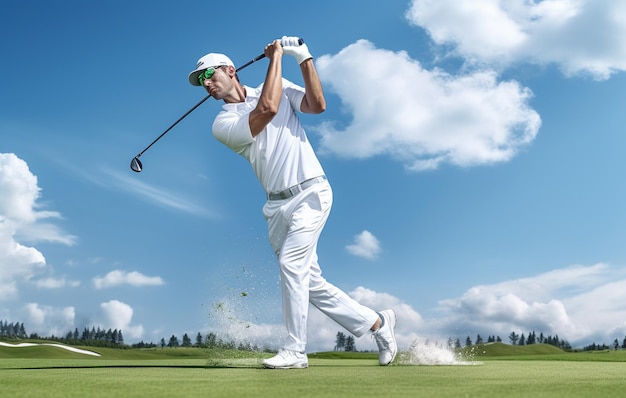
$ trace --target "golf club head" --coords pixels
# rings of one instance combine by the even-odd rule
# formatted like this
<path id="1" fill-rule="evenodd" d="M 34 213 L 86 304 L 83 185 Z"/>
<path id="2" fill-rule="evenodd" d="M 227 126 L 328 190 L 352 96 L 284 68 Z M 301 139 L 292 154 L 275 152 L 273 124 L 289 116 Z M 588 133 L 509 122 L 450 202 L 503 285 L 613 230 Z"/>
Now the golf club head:
<path id="1" fill-rule="evenodd" d="M 138 173 L 142 171 L 142 164 L 138 157 L 134 157 L 131 162 L 130 167 L 133 171 Z"/>

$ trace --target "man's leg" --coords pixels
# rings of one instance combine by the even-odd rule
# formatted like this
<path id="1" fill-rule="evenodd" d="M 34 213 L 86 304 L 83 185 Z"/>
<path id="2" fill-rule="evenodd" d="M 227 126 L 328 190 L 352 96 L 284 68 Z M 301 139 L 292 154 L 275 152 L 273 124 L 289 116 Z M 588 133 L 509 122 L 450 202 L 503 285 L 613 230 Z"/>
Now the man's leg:
<path id="1" fill-rule="evenodd" d="M 268 223 L 271 244 L 277 252 L 279 259 L 281 282 L 283 297 L 283 315 L 288 334 L 288 338 L 284 346 L 287 352 L 270 359 L 269 367 L 295 360 L 295 366 L 283 367 L 308 367 L 305 356 L 309 301 L 332 319 L 359 338 L 369 330 L 373 331 L 381 353 L 381 364 L 389 364 L 396 355 L 395 338 L 392 333 L 395 326 L 395 313 L 392 322 L 384 323 L 384 319 L 389 317 L 389 310 L 379 314 L 367 307 L 360 304 L 338 288 L 328 282 L 322 277 L 316 254 L 318 240 L 329 214 L 332 203 L 332 192 L 328 184 L 320 184 L 320 186 L 304 192 L 282 205 L 268 203 L 264 210 Z M 386 345 L 384 350 L 380 343 L 383 339 Z M 304 359 L 297 356 L 304 353 Z M 391 346 L 387 343 L 391 337 Z"/>
<path id="2" fill-rule="evenodd" d="M 310 302 L 326 315 L 357 337 L 362 337 L 366 332 L 371 331 L 379 349 L 379 364 L 388 365 L 392 363 L 397 353 L 397 344 L 395 338 L 396 315 L 393 310 L 388 309 L 379 313 L 357 302 L 340 289 L 329 283 L 322 276 L 317 263 L 312 267 L 311 278 Z"/>
<path id="3" fill-rule="evenodd" d="M 321 275 L 321 270 L 315 256 L 315 261 L 311 266 L 309 298 L 310 302 L 323 313 L 357 337 L 360 337 L 373 328 L 377 328 L 381 321 L 379 315 L 372 309 L 361 304 L 349 296 L 343 291 L 330 283 Z"/>
<path id="4" fill-rule="evenodd" d="M 327 219 L 332 205 L 332 191 L 328 183 L 321 183 L 304 191 L 285 202 L 268 202 L 263 210 L 268 222 L 270 241 L 278 256 L 283 300 L 283 316 L 288 334 L 284 349 L 300 352 L 304 352 L 306 348 L 307 322 L 308 318 L 310 276 L 311 264 L 316 262 L 316 256 L 317 242 Z"/>

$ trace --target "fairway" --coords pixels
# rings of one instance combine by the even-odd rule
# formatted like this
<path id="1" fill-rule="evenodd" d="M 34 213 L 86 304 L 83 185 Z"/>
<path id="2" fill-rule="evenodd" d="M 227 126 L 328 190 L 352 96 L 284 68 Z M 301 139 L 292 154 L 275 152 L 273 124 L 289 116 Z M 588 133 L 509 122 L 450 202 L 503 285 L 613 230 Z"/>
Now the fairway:
<path id="1" fill-rule="evenodd" d="M 12 397 L 211 397 L 483 397 L 609 397 L 625 396 L 626 362 L 573 361 L 555 360 L 490 360 L 467 366 L 421 366 L 395 365 L 381 368 L 374 359 L 310 359 L 310 368 L 301 370 L 268 370 L 259 368 L 259 358 L 242 358 L 221 364 L 200 358 L 152 359 L 117 359 L 87 358 L 49 359 L 27 358 L 2 358 L 0 362 L 0 381 L 3 396 Z"/>

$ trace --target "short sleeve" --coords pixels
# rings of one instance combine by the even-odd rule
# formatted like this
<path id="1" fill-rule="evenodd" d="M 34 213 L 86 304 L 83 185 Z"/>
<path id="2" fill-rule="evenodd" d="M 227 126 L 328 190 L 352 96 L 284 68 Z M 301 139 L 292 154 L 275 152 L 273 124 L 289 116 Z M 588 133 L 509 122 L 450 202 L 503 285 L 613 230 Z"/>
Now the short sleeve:
<path id="1" fill-rule="evenodd" d="M 254 142 L 254 138 L 250 130 L 249 123 L 249 112 L 242 114 L 235 112 L 231 112 L 221 111 L 215 119 L 212 127 L 213 133 L 217 140 L 228 146 L 234 151 L 241 155 L 247 146 Z"/>

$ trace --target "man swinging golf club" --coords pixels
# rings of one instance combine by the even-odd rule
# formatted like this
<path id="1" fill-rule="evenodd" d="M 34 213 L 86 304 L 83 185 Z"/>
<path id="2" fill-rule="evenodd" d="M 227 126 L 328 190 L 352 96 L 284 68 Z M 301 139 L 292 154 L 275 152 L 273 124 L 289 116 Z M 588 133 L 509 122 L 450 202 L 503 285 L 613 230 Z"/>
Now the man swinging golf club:
<path id="1" fill-rule="evenodd" d="M 354 300 L 341 290 L 325 280 L 318 262 L 317 243 L 332 206 L 332 189 L 295 112 L 318 114 L 325 110 L 326 105 L 322 87 L 307 45 L 297 38 L 284 36 L 265 46 L 264 53 L 269 63 L 264 83 L 255 88 L 241 84 L 231 59 L 222 54 L 210 53 L 200 58 L 195 69 L 188 75 L 191 85 L 202 86 L 215 99 L 224 101 L 223 109 L 216 117 L 212 126 L 214 137 L 248 160 L 267 195 L 267 201 L 262 210 L 268 224 L 269 240 L 278 258 L 282 292 L 283 316 L 288 335 L 285 344 L 276 356 L 262 361 L 265 368 L 308 368 L 306 350 L 308 307 L 310 303 L 358 338 L 368 332 L 372 332 L 379 349 L 379 364 L 388 366 L 395 358 L 397 351 L 395 336 L 396 314 L 390 309 L 378 313 Z M 300 66 L 304 82 L 304 89 L 282 77 L 282 54 L 293 56 Z"/>

